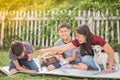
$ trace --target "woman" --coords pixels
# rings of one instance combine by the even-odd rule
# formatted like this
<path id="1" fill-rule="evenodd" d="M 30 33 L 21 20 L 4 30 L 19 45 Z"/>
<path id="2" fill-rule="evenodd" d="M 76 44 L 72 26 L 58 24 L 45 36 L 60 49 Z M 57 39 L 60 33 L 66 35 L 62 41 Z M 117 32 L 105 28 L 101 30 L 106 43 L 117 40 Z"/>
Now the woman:
<path id="1" fill-rule="evenodd" d="M 80 52 L 82 56 L 82 63 L 85 63 L 80 65 L 82 67 L 86 65 L 87 66 L 86 70 L 87 69 L 90 67 L 94 69 L 98 68 L 96 67 L 94 62 L 93 59 L 94 54 L 91 46 L 94 45 L 100 45 L 103 49 L 104 51 L 108 53 L 108 67 L 105 71 L 104 69 L 103 72 L 111 72 L 112 70 L 112 66 L 114 61 L 114 57 L 112 56 L 114 56 L 114 52 L 110 45 L 107 43 L 106 42 L 104 39 L 99 36 L 96 35 L 90 32 L 89 27 L 86 25 L 81 25 L 77 27 L 76 30 L 76 39 L 75 39 L 71 42 L 67 44 L 59 46 L 46 49 L 42 49 L 38 51 L 43 52 L 51 51 L 55 52 L 53 51 L 58 52 L 64 51 L 63 52 L 67 50 L 73 49 L 73 48 L 81 46 L 80 47 Z"/>

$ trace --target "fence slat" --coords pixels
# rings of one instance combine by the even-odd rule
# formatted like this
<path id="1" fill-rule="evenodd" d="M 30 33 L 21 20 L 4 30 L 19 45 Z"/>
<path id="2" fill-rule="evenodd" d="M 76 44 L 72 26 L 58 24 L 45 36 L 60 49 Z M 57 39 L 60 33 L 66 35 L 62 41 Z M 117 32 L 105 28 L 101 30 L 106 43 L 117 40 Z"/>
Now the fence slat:
<path id="1" fill-rule="evenodd" d="M 0 24 L 1 22 L 0 29 L 0 47 L 3 46 L 3 42 L 4 38 L 8 39 L 8 36 L 10 40 L 21 39 L 24 41 L 28 41 L 34 45 L 35 46 L 53 46 L 53 43 L 59 38 L 57 32 L 57 26 L 61 23 L 63 22 L 61 15 L 65 15 L 64 14 L 68 16 L 69 19 L 70 15 L 71 17 L 73 12 L 70 10 L 59 10 L 41 11 L 35 11 L 31 10 L 33 11 L 9 11 L 3 12 L 5 11 L 0 11 Z M 75 27 L 81 24 L 88 24 L 89 27 L 92 32 L 97 34 L 98 35 L 102 36 L 108 42 L 112 40 L 117 39 L 118 43 L 120 43 L 120 19 L 119 12 L 120 11 L 116 10 L 116 15 L 114 15 L 108 16 L 109 12 L 107 9 L 105 13 L 98 11 L 89 11 L 91 10 L 86 11 L 82 11 L 78 10 L 77 13 L 77 15 L 73 18 L 72 16 L 68 21 L 73 30 L 72 35 L 74 38 L 75 34 L 74 33 Z M 63 17 L 65 18 L 64 21 L 67 21 L 67 17 Z M 58 17 L 60 13 L 60 17 L 56 18 L 56 14 Z M 7 32 L 3 32 L 6 30 L 7 30 Z M 111 32 L 110 30 L 111 27 Z M 49 28 L 50 27 L 52 28 Z"/>
<path id="2" fill-rule="evenodd" d="M 117 36 L 118 42 L 119 44 L 120 42 L 120 20 L 118 18 L 117 23 L 117 35 L 118 37 Z M 116 10 L 116 16 L 119 17 L 119 12 L 120 11 Z"/>
<path id="3" fill-rule="evenodd" d="M 98 21 L 97 19 L 96 31 L 97 31 L 97 35 L 99 35 L 100 23 L 99 19 Z M 100 11 L 97 12 L 97 17 L 100 17 Z"/>
<path id="4" fill-rule="evenodd" d="M 40 45 L 41 39 L 41 35 L 40 37 L 41 33 L 41 27 L 40 23 L 41 25 L 41 20 L 39 20 L 38 25 L 38 45 Z M 38 15 L 41 16 L 41 11 L 39 11 Z"/>
<path id="5" fill-rule="evenodd" d="M 1 31 L 1 41 L 0 39 L 1 43 L 0 41 L 0 46 L 3 46 L 4 40 L 4 34 L 5 22 L 5 12 L 3 12 L 2 15 L 2 24 L 1 28 L 2 26 Z"/>
<path id="6" fill-rule="evenodd" d="M 34 28 L 34 46 L 36 46 L 36 42 L 37 30 L 37 21 L 33 22 L 35 23 Z M 35 17 L 37 17 L 37 11 L 35 11 Z"/>
<path id="7" fill-rule="evenodd" d="M 105 39 L 108 43 L 108 20 L 106 20 L 105 32 Z M 106 12 L 106 15 L 108 15 L 108 9 Z"/>

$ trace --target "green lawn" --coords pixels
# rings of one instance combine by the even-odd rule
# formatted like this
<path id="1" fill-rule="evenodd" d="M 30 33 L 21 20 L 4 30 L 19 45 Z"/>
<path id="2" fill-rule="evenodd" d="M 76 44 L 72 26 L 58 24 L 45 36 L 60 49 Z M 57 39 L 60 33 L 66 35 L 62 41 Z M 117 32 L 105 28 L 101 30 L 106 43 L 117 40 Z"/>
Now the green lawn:
<path id="1" fill-rule="evenodd" d="M 0 73 L 0 80 L 110 80 L 108 79 L 92 79 L 82 78 L 68 77 L 60 76 L 46 75 L 38 75 L 40 76 L 36 75 L 38 76 L 34 75 L 35 76 L 32 75 L 20 73 L 10 76 L 7 76 L 1 72 Z M 8 51 L 6 50 L 7 51 L 4 50 L 0 50 L 0 66 L 4 66 L 9 65 L 9 61 L 10 61 L 8 57 Z M 38 55 L 33 55 L 35 57 Z"/>

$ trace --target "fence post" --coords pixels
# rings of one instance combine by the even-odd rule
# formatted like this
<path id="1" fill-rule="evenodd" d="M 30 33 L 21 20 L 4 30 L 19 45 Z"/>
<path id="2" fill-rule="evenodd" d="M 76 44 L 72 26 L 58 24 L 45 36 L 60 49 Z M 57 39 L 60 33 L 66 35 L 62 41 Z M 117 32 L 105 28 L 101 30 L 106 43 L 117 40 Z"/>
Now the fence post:
<path id="1" fill-rule="evenodd" d="M 1 31 L 1 33 L 0 44 L 1 49 L 4 45 L 3 42 L 4 44 L 4 34 L 5 22 L 5 13 L 4 11 L 1 18 L 2 22 L 2 24 L 1 28 L 2 26 Z"/>
<path id="2" fill-rule="evenodd" d="M 91 11 L 89 9 L 88 14 L 88 22 L 89 28 L 91 32 L 95 32 L 93 30 L 93 17 L 91 17 Z"/>

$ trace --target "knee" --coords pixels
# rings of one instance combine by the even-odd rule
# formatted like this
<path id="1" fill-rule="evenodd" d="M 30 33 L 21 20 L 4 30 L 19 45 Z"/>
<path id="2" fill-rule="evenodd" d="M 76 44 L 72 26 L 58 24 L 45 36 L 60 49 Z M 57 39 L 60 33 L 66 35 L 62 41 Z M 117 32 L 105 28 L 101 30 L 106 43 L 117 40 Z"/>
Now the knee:
<path id="1" fill-rule="evenodd" d="M 34 70 L 37 72 L 39 72 L 39 68 L 37 66 Z"/>
<path id="2" fill-rule="evenodd" d="M 82 62 L 86 64 L 90 62 L 91 62 L 92 56 L 88 55 L 87 55 L 82 58 Z"/>
<path id="3" fill-rule="evenodd" d="M 29 69 L 31 70 L 35 70 L 33 71 L 39 72 L 39 68 L 36 66 L 33 67 L 33 66 Z"/>
<path id="4" fill-rule="evenodd" d="M 55 68 L 53 65 L 49 65 L 47 68 L 49 71 L 56 69 Z"/>
<path id="5" fill-rule="evenodd" d="M 31 70 L 35 70 L 37 73 L 39 70 L 39 68 L 36 63 L 32 60 L 27 63 L 29 65 L 26 65 L 27 68 Z"/>

